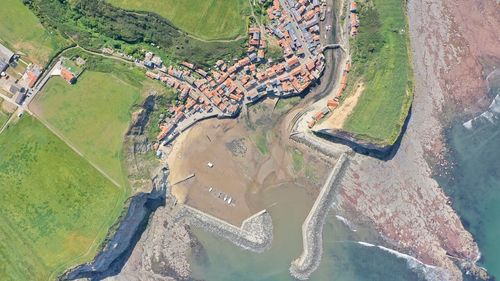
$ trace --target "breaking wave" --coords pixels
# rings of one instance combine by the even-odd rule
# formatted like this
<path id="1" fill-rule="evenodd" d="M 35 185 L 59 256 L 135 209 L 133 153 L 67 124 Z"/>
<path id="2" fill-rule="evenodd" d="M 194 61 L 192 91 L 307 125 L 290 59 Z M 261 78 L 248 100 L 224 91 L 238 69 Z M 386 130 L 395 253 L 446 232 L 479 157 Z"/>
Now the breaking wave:
<path id="1" fill-rule="evenodd" d="M 490 123 L 496 124 L 497 121 L 500 120 L 500 94 L 497 94 L 486 111 L 475 117 L 463 123 L 463 126 L 467 129 L 471 130 L 479 126 Z M 500 69 L 496 69 L 490 73 L 486 78 L 488 88 L 488 92 L 493 92 L 496 84 L 500 83 Z"/>
<path id="2" fill-rule="evenodd" d="M 356 232 L 357 230 L 350 221 L 343 217 L 339 215 L 334 216 L 340 221 L 346 225 L 351 231 Z"/>
<path id="3" fill-rule="evenodd" d="M 411 256 L 397 251 L 383 246 L 371 244 L 366 242 L 358 241 L 357 244 L 367 247 L 376 247 L 397 257 L 406 260 L 408 268 L 421 275 L 428 281 L 442 281 L 451 280 L 449 273 L 445 269 L 438 267 L 426 264 Z"/>

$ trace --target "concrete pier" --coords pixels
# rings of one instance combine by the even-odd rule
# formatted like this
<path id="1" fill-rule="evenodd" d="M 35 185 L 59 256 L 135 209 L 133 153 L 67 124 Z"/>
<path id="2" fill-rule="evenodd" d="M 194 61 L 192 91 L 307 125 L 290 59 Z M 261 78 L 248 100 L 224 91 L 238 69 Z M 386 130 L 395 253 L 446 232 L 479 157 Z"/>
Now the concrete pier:
<path id="1" fill-rule="evenodd" d="M 322 245 L 322 232 L 326 217 L 331 207 L 334 193 L 333 190 L 345 165 L 347 158 L 346 154 L 342 154 L 328 177 L 307 217 L 306 218 L 302 226 L 303 244 L 303 250 L 300 256 L 292 262 L 289 270 L 293 277 L 302 280 L 307 280 L 312 273 L 316 270 L 320 263 L 323 248 Z"/>

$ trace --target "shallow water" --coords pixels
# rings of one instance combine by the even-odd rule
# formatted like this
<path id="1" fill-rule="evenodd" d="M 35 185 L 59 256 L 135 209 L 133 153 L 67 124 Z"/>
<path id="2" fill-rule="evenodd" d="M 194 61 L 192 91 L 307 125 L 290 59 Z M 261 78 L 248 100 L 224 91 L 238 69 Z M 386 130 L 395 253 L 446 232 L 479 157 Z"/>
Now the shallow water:
<path id="1" fill-rule="evenodd" d="M 462 218 L 464 224 L 476 239 L 482 253 L 480 263 L 486 267 L 489 273 L 497 278 L 500 277 L 500 223 L 500 119 L 493 122 L 486 120 L 476 120 L 475 124 L 468 128 L 457 122 L 451 129 L 448 135 L 453 154 L 455 165 L 450 176 L 437 179 L 452 199 L 454 208 Z"/>
<path id="2" fill-rule="evenodd" d="M 303 188 L 293 185 L 286 185 L 267 191 L 260 195 L 262 206 L 266 207 L 273 218 L 274 230 L 274 240 L 270 250 L 261 254 L 245 251 L 222 239 L 198 229 L 193 230 L 206 251 L 206 255 L 201 258 L 194 257 L 192 261 L 193 277 L 198 279 L 223 281 L 228 280 L 239 280 L 243 281 L 258 280 L 272 281 L 293 280 L 288 271 L 291 261 L 300 255 L 302 245 L 301 226 L 313 203 L 313 198 L 305 192 Z M 417 274 L 409 270 L 405 260 L 373 247 L 365 247 L 356 243 L 360 238 L 364 241 L 374 240 L 369 233 L 363 233 L 363 229 L 354 233 L 336 219 L 332 211 L 324 228 L 324 235 L 323 239 L 324 249 L 322 261 L 318 270 L 311 276 L 311 280 L 361 281 L 394 280 L 403 280 L 407 281 L 422 280 Z"/>

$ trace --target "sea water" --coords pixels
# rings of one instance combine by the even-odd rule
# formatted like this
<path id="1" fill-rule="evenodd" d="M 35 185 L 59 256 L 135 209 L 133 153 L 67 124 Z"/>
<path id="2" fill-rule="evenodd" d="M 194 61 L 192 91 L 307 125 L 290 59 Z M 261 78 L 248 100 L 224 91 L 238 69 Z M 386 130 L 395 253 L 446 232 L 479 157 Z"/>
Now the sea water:
<path id="1" fill-rule="evenodd" d="M 491 76 L 490 93 L 494 98 L 488 110 L 474 118 L 464 123 L 458 121 L 454 123 L 447 135 L 452 158 L 454 165 L 450 175 L 438 177 L 438 181 L 452 200 L 454 208 L 461 217 L 464 225 L 473 235 L 479 246 L 482 256 L 479 263 L 485 267 L 492 276 L 500 279 L 500 137 L 500 71 L 497 71 L 497 78 Z"/>
<path id="2" fill-rule="evenodd" d="M 236 280 L 247 281 L 275 281 L 294 280 L 289 273 L 289 268 L 291 261 L 298 257 L 302 250 L 302 243 L 301 226 L 313 203 L 313 199 L 302 187 L 291 184 L 287 184 L 265 191 L 257 196 L 262 204 L 271 214 L 274 227 L 274 237 L 271 249 L 263 253 L 254 253 L 240 249 L 229 242 L 199 229 L 194 229 L 194 233 L 204 248 L 204 254 L 192 258 L 193 278 L 203 280 L 232 281 Z M 408 281 L 425 280 L 416 273 L 408 269 L 407 261 L 379 248 L 364 246 L 358 243 L 361 236 L 364 241 L 371 241 L 370 233 L 363 234 L 361 230 L 354 232 L 337 218 L 331 211 L 324 228 L 323 237 L 324 249 L 320 267 L 315 271 L 309 280 L 361 281 Z"/>

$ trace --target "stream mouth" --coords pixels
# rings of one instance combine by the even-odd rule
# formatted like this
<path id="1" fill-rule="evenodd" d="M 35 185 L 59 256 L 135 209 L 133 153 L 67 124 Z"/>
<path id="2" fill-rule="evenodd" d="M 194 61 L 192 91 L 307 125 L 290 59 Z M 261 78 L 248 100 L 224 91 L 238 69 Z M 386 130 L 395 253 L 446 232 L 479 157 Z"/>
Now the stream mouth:
<path id="1" fill-rule="evenodd" d="M 82 278 L 86 278 L 92 280 L 101 280 L 119 273 L 131 255 L 133 250 L 147 227 L 149 219 L 154 212 L 161 206 L 165 206 L 166 202 L 166 195 L 169 187 L 167 180 L 169 173 L 168 168 L 164 167 L 160 171 L 152 180 L 153 189 L 150 193 L 141 192 L 131 198 L 126 214 L 121 220 L 117 229 L 110 237 L 102 249 L 91 262 L 79 265 L 69 270 L 60 277 L 59 280 L 73 280 Z"/>

